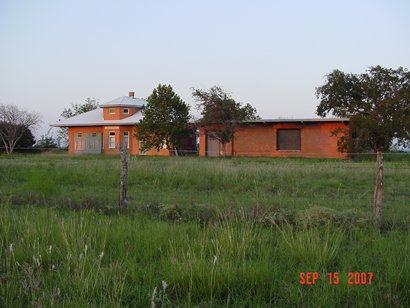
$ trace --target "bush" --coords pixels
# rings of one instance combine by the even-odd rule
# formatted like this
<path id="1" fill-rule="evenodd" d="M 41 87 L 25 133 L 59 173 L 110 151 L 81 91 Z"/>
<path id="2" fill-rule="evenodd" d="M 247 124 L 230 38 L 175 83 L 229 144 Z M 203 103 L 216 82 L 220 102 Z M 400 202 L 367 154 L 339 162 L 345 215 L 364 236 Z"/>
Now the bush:
<path id="1" fill-rule="evenodd" d="M 181 208 L 175 205 L 170 205 L 172 206 L 165 206 L 161 208 L 159 216 L 161 219 L 173 221 L 181 221 L 182 219 L 182 212 Z"/>
<path id="2" fill-rule="evenodd" d="M 313 207 L 302 211 L 297 212 L 296 217 L 296 224 L 303 227 L 311 227 L 320 226 L 324 225 L 331 224 L 335 226 L 358 227 L 366 225 L 372 221 L 356 211 L 352 210 L 346 211 L 337 211 L 333 209 L 324 207 Z"/>

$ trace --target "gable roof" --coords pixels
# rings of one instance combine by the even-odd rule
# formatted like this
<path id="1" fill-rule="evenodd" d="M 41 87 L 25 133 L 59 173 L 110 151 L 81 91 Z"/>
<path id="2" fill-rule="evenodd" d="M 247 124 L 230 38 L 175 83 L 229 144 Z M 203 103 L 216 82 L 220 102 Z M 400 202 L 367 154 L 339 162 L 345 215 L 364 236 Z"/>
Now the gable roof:
<path id="1" fill-rule="evenodd" d="M 55 127 L 64 127 L 87 126 L 94 126 L 117 125 L 133 125 L 138 124 L 139 120 L 143 118 L 141 111 L 138 111 L 134 114 L 126 118 L 117 120 L 104 120 L 103 115 L 103 109 L 99 108 L 85 113 L 83 113 L 73 117 L 65 119 L 61 119 L 55 123 L 49 125 Z"/>

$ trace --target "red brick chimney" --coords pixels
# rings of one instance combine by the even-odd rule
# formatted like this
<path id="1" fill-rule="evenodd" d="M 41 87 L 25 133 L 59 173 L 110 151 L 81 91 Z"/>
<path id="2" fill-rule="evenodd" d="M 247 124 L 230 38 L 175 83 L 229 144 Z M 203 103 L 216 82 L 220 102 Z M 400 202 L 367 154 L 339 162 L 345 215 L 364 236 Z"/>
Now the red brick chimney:
<path id="1" fill-rule="evenodd" d="M 135 93 L 136 92 L 129 92 L 129 97 L 134 97 Z"/>

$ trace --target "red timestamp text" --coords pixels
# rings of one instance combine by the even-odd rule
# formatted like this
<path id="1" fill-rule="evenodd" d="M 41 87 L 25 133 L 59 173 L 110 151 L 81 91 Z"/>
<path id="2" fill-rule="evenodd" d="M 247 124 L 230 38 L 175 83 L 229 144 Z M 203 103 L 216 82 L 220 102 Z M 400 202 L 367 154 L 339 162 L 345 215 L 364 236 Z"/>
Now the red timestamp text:
<path id="1" fill-rule="evenodd" d="M 348 272 L 346 277 L 345 273 L 342 275 L 338 272 L 327 272 L 328 279 L 327 280 L 330 284 L 334 285 L 338 285 L 342 280 L 347 282 L 347 284 L 352 285 L 364 285 L 371 284 L 373 280 L 374 276 L 373 272 Z M 300 277 L 300 284 L 315 284 L 320 278 L 319 272 L 300 272 L 299 279 Z"/>

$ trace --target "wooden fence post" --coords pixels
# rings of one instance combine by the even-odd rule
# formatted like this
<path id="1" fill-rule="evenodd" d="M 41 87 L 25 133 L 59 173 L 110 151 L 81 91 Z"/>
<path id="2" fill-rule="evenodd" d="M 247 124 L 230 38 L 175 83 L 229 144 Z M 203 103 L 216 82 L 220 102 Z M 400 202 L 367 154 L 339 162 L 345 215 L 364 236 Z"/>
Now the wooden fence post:
<path id="1" fill-rule="evenodd" d="M 374 215 L 375 223 L 377 228 L 380 229 L 382 224 L 382 215 L 383 195 L 383 191 L 384 187 L 383 180 L 383 158 L 382 154 L 380 150 L 377 150 L 376 174 L 376 180 L 374 196 Z"/>
<path id="2" fill-rule="evenodd" d="M 127 186 L 128 166 L 128 161 L 129 157 L 127 149 L 127 145 L 123 145 L 120 147 L 121 165 L 121 176 L 119 199 L 119 205 L 120 209 L 125 209 L 127 206 Z"/>

